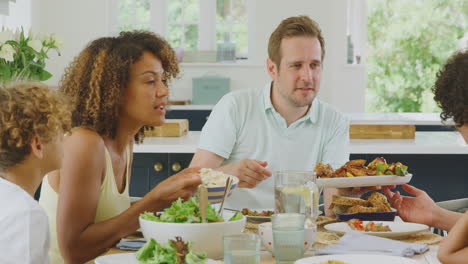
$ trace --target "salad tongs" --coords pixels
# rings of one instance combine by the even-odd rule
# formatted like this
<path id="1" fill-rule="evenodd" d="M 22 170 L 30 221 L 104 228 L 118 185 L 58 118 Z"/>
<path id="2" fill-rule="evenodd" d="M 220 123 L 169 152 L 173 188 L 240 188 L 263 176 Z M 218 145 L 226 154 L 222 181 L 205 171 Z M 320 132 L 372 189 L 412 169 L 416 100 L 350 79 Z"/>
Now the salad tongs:
<path id="1" fill-rule="evenodd" d="M 223 198 L 221 202 L 221 204 L 218 211 L 218 215 L 221 215 L 223 210 L 225 199 L 226 199 L 230 189 L 233 181 L 232 177 L 228 177 L 226 180 L 226 183 L 224 191 Z"/>
<path id="2" fill-rule="evenodd" d="M 202 221 L 202 223 L 206 223 L 206 211 L 208 203 L 208 197 L 207 190 L 205 186 L 201 185 L 199 188 L 199 204 Z"/>

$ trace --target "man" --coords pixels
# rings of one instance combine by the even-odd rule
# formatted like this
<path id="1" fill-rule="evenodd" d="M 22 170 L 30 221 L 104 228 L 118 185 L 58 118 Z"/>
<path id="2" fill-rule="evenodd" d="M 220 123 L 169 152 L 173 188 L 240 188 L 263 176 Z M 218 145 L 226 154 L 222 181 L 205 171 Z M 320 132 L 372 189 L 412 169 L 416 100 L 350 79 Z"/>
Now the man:
<path id="1" fill-rule="evenodd" d="M 244 207 L 255 208 L 273 208 L 274 204 L 272 171 L 287 170 L 312 171 L 317 162 L 329 163 L 336 169 L 349 159 L 348 143 L 349 143 L 348 120 L 330 106 L 316 99 L 320 86 L 325 51 L 324 40 L 318 24 L 305 15 L 284 19 L 270 37 L 268 47 L 267 69 L 272 81 L 262 89 L 244 90 L 232 92 L 223 97 L 214 108 L 202 131 L 198 148 L 189 167 L 210 167 L 239 177 L 239 189 L 228 199 L 226 207 L 239 209 Z"/>

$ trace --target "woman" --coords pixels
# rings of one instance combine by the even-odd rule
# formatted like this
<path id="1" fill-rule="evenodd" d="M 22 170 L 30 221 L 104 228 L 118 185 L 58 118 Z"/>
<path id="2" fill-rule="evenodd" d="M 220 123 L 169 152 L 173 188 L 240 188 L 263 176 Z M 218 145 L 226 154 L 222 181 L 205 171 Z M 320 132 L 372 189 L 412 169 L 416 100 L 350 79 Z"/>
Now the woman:
<path id="1" fill-rule="evenodd" d="M 168 93 L 167 82 L 178 75 L 179 71 L 175 54 L 166 41 L 153 33 L 145 32 L 126 32 L 117 37 L 100 38 L 90 43 L 74 60 L 66 71 L 61 82 L 61 90 L 73 99 L 72 112 L 72 133 L 64 139 L 64 158 L 62 168 L 46 176 L 43 182 L 40 202 L 49 215 L 51 232 L 51 248 L 50 255 L 52 263 L 82 263 L 93 259 L 115 244 L 119 239 L 136 231 L 138 227 L 138 215 L 145 211 L 157 211 L 167 206 L 179 197 L 187 198 L 193 194 L 201 181 L 196 169 L 188 169 L 163 181 L 139 201 L 131 205 L 128 192 L 134 142 L 142 141 L 146 127 L 164 124 Z"/>
<path id="2" fill-rule="evenodd" d="M 450 211 L 437 206 L 427 193 L 410 185 L 403 185 L 403 189 L 415 197 L 403 196 L 398 192 L 391 192 L 388 187 L 384 187 L 384 191 L 389 198 L 393 207 L 397 209 L 400 217 L 406 221 L 426 224 L 441 229 L 450 230 L 448 237 L 441 243 L 438 256 L 442 263 L 452 264 L 467 263 L 468 255 L 468 211 L 464 214 Z M 458 130 L 467 143 L 468 141 L 468 50 L 466 49 L 453 55 L 439 73 L 433 91 L 435 95 L 434 99 L 438 103 L 442 110 L 441 116 L 444 121 L 450 118 L 454 120 Z"/>

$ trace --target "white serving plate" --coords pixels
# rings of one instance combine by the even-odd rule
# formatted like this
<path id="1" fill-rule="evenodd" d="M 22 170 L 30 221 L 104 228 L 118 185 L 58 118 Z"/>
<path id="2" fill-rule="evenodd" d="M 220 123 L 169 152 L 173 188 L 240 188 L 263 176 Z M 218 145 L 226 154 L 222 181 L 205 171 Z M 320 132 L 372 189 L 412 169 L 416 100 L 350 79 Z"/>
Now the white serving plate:
<path id="1" fill-rule="evenodd" d="M 245 215 L 245 216 L 247 219 L 247 221 L 254 222 L 259 222 L 257 223 L 263 222 L 267 222 L 271 221 L 271 216 L 251 216 Z M 249 210 L 254 211 L 260 212 L 265 211 L 274 211 L 274 209 L 273 208 L 261 209 L 250 209 L 249 207 Z"/>
<path id="2" fill-rule="evenodd" d="M 381 223 L 384 225 L 388 225 L 392 231 L 390 232 L 367 232 L 355 230 L 354 231 L 360 232 L 371 235 L 390 238 L 395 238 L 407 236 L 415 233 L 429 229 L 428 225 L 414 223 L 402 222 L 380 221 L 372 221 L 377 224 Z M 328 230 L 336 233 L 341 235 L 347 233 L 345 232 L 353 231 L 349 225 L 345 222 L 340 222 L 336 223 L 333 223 L 325 225 L 324 228 Z M 363 226 L 365 226 L 369 221 L 363 221 Z"/>
<path id="3" fill-rule="evenodd" d="M 356 187 L 375 186 L 394 185 L 398 185 L 407 183 L 412 179 L 412 174 L 408 174 L 404 176 L 391 175 L 371 176 L 342 177 L 332 178 L 317 178 L 317 185 L 320 187 L 344 188 L 349 187 Z"/>
<path id="4" fill-rule="evenodd" d="M 135 257 L 135 253 L 121 253 L 117 254 L 112 254 L 98 257 L 93 261 L 97 264 L 142 264 Z M 220 262 L 211 259 L 207 259 L 205 264 L 220 264 Z"/>
<path id="5" fill-rule="evenodd" d="M 348 264 L 398 264 L 417 264 L 416 261 L 408 258 L 395 256 L 381 255 L 357 254 L 348 254 L 344 255 L 326 255 L 309 257 L 297 260 L 294 264 L 312 264 L 324 262 L 331 260 L 335 260 L 344 262 Z"/>

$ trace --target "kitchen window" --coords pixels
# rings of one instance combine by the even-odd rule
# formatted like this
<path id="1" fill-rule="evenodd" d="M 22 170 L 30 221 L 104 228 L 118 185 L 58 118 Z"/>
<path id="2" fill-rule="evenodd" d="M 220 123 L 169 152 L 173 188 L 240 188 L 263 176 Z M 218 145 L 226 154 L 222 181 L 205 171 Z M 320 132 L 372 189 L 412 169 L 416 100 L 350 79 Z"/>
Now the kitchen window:
<path id="1" fill-rule="evenodd" d="M 116 26 L 112 31 L 143 30 L 153 31 L 164 36 L 176 50 L 183 50 L 184 56 L 184 61 L 216 62 L 225 59 L 215 50 L 234 49 L 232 60 L 248 58 L 249 51 L 248 28 L 249 16 L 252 12 L 254 0 L 146 0 L 112 0 L 118 3 L 114 12 L 118 14 L 114 16 L 115 23 L 110 23 Z"/>
<path id="2" fill-rule="evenodd" d="M 367 71 L 366 112 L 439 112 L 440 110 L 433 100 L 433 94 L 431 89 L 436 79 L 436 74 L 452 53 L 460 48 L 460 41 L 468 31 L 468 2 L 464 0 L 372 0 L 368 1 L 356 0 L 347 0 L 348 8 L 348 27 L 347 64 L 359 64 Z"/>

